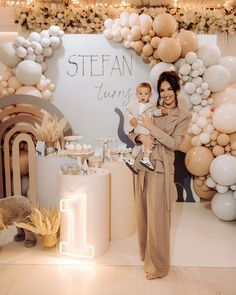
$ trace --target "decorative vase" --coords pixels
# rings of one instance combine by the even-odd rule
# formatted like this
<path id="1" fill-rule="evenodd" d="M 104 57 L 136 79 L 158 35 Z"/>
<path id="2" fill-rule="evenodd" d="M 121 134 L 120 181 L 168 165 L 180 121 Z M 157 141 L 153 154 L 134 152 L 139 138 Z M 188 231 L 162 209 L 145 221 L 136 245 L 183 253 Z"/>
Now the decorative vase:
<path id="1" fill-rule="evenodd" d="M 52 248 L 56 246 L 57 242 L 57 234 L 52 234 L 50 235 L 46 235 L 42 236 L 42 245 L 46 248 Z"/>

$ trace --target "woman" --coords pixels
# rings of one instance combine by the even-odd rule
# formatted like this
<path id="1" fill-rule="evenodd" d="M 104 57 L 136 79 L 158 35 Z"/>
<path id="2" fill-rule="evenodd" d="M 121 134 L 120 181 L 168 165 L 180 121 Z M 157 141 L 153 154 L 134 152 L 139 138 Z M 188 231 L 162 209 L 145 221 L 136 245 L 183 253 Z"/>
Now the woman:
<path id="1" fill-rule="evenodd" d="M 144 267 L 147 279 L 155 279 L 159 277 L 163 277 L 168 273 L 170 261 L 170 233 L 171 205 L 172 199 L 176 199 L 177 194 L 174 182 L 174 152 L 184 139 L 191 117 L 190 112 L 178 106 L 178 100 L 177 96 L 180 89 L 179 77 L 176 72 L 171 71 L 169 72 L 163 72 L 158 79 L 157 89 L 159 96 L 157 103 L 158 107 L 161 103 L 168 111 L 167 116 L 156 117 L 152 120 L 147 116 L 142 117 L 143 124 L 150 130 L 150 135 L 138 135 L 133 132 L 130 133 L 130 138 L 136 143 L 142 144 L 147 148 L 154 148 L 151 158 L 156 171 L 151 171 L 140 165 L 141 152 L 138 156 L 135 163 L 135 167 L 139 170 L 139 174 L 135 176 L 135 187 L 136 209 L 137 228 L 141 261 L 144 261 Z"/>

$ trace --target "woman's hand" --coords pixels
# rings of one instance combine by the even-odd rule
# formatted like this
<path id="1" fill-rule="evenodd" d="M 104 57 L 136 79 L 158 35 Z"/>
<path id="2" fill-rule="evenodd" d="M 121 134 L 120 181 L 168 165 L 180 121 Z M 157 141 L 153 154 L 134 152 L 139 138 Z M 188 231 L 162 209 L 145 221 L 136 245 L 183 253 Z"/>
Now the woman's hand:
<path id="1" fill-rule="evenodd" d="M 141 120 L 144 126 L 150 130 L 151 129 L 154 127 L 154 124 L 151 118 L 148 117 L 148 115 L 145 115 L 145 114 L 141 116 Z"/>
<path id="2" fill-rule="evenodd" d="M 152 135 L 147 135 L 141 134 L 138 136 L 138 140 L 141 141 L 145 148 L 149 149 L 153 149 L 155 147 L 156 143 L 154 137 L 150 136 Z"/>

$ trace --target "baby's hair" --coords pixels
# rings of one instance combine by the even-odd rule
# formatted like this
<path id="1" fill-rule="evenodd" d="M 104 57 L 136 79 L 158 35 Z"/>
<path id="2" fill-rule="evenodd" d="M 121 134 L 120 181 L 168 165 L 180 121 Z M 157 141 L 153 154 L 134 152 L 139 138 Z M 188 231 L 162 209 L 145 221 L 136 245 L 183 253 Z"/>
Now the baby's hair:
<path id="1" fill-rule="evenodd" d="M 136 89 L 141 88 L 147 88 L 151 91 L 150 92 L 152 91 L 151 85 L 149 83 L 145 82 L 142 82 L 138 84 L 136 88 Z"/>

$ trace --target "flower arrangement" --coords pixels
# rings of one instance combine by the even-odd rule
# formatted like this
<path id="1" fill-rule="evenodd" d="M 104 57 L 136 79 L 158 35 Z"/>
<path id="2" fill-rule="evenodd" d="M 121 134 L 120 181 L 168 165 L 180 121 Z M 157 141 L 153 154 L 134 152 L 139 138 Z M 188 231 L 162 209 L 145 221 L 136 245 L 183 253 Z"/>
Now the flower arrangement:
<path id="1" fill-rule="evenodd" d="M 55 144 L 58 140 L 63 134 L 63 131 L 68 121 L 64 116 L 60 121 L 59 121 L 57 117 L 56 116 L 52 117 L 49 117 L 49 115 L 44 115 L 42 121 L 41 126 L 37 123 L 35 123 L 35 127 L 34 129 L 37 135 L 38 140 L 42 140 L 45 141 L 46 146 L 51 147 L 49 146 L 54 147 Z"/>
<path id="2" fill-rule="evenodd" d="M 114 18 L 119 15 L 122 11 L 135 11 L 140 14 L 144 13 L 149 15 L 153 18 L 160 13 L 167 12 L 174 16 L 178 24 L 178 28 L 181 29 L 191 30 L 197 33 L 206 33 L 210 34 L 218 31 L 223 32 L 234 33 L 236 29 L 236 8 L 229 7 L 218 9 L 207 9 L 187 8 L 151 7 L 138 8 L 134 7 L 122 8 L 109 8 L 102 6 L 98 6 L 86 8 L 65 4 L 50 5 L 49 3 L 41 6 L 17 8 L 17 10 L 15 22 L 25 29 L 32 31 L 40 31 L 47 28 L 52 25 L 58 25 L 67 33 L 79 33 L 83 34 L 102 33 L 104 29 L 104 20 L 108 18 Z"/>
<path id="3" fill-rule="evenodd" d="M 54 247 L 57 243 L 57 238 L 58 232 L 60 225 L 60 213 L 58 209 L 57 208 L 41 209 L 39 210 L 35 208 L 33 208 L 32 213 L 28 216 L 29 222 L 27 223 L 20 222 L 22 223 L 14 222 L 14 223 L 17 227 L 25 229 L 41 236 L 42 236 L 42 243 L 45 247 L 50 248 Z"/>

